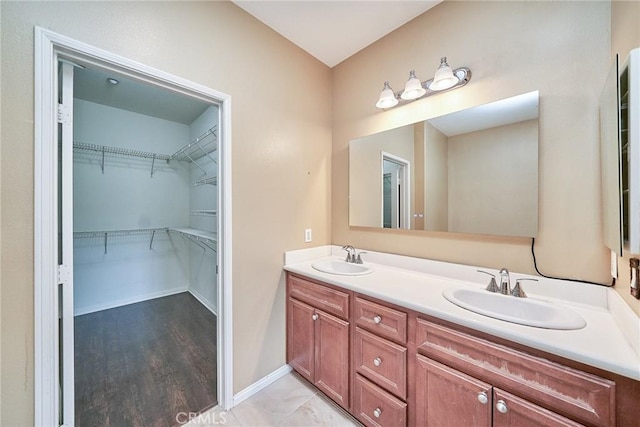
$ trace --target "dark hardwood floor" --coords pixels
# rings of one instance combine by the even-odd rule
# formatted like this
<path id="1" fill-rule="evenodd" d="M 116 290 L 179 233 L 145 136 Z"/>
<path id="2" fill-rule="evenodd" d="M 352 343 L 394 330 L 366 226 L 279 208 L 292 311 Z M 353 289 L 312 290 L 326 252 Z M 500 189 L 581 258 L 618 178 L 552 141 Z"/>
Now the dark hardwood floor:
<path id="1" fill-rule="evenodd" d="M 216 317 L 187 292 L 75 317 L 75 422 L 78 427 L 108 426 L 115 427 L 140 426 L 175 426 L 178 412 L 199 412 L 216 405 Z"/>

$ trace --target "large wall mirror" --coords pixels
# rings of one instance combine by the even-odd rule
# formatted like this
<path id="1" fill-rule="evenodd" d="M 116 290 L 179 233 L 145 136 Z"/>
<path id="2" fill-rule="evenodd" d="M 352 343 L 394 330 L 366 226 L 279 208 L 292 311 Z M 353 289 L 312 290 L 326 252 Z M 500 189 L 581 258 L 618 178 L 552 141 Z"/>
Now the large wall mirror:
<path id="1" fill-rule="evenodd" d="M 528 93 L 422 121 L 394 129 L 352 140 L 349 147 L 349 226 L 374 227 L 505 236 L 536 237 L 538 225 L 538 90 Z"/>

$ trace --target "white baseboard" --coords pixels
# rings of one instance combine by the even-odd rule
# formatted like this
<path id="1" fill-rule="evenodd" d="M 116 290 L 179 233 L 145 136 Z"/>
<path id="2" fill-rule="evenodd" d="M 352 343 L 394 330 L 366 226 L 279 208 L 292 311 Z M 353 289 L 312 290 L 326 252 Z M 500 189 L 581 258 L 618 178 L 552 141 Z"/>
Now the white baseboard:
<path id="1" fill-rule="evenodd" d="M 233 402 L 234 406 L 236 406 L 242 402 L 278 380 L 292 371 L 292 369 L 287 363 L 281 367 L 277 369 L 251 385 L 234 395 Z"/>
<path id="2" fill-rule="evenodd" d="M 188 291 L 187 287 L 183 287 L 175 288 L 137 296 L 111 301 L 101 304 L 97 304 L 76 309 L 73 317 L 82 315 L 105 310 L 118 307 L 167 296 L 168 296 Z"/>
<path id="3" fill-rule="evenodd" d="M 210 311 L 216 316 L 218 316 L 217 309 L 212 303 L 201 294 L 193 289 L 189 288 L 188 291 L 191 295 L 195 298 L 206 308 Z"/>

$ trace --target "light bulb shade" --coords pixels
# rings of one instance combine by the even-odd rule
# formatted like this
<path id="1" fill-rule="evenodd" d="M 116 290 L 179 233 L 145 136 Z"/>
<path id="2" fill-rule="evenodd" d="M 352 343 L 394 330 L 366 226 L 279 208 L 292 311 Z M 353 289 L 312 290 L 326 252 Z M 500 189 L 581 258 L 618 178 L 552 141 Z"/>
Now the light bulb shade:
<path id="1" fill-rule="evenodd" d="M 384 87 L 376 104 L 376 107 L 383 109 L 390 108 L 398 104 L 398 100 L 393 89 L 389 85 L 388 81 L 384 83 Z"/>
<path id="2" fill-rule="evenodd" d="M 403 92 L 400 97 L 405 100 L 413 100 L 419 98 L 425 94 L 426 90 L 422 86 L 421 81 L 416 77 L 415 73 L 416 72 L 412 70 Z"/>
<path id="3" fill-rule="evenodd" d="M 429 85 L 429 89 L 435 91 L 445 90 L 454 86 L 460 81 L 453 73 L 451 67 L 447 64 L 446 57 L 441 58 L 441 63 L 439 67 L 436 71 L 435 76 L 433 80 Z"/>

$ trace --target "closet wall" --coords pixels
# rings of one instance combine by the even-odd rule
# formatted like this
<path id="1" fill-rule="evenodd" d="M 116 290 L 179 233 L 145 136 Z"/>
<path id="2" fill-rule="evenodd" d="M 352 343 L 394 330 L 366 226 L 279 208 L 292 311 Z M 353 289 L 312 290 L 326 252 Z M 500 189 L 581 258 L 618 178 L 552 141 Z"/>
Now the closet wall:
<path id="1" fill-rule="evenodd" d="M 215 216 L 195 220 L 193 206 L 199 198 L 205 201 L 216 200 L 212 185 L 193 186 L 194 165 L 189 163 L 111 154 L 105 154 L 104 161 L 100 152 L 74 149 L 74 314 L 79 315 L 189 290 L 209 308 L 215 307 L 215 252 L 194 242 L 180 233 L 165 231 L 169 227 L 199 227 L 215 232 Z M 192 135 L 201 135 L 200 129 L 217 124 L 217 108 L 213 107 L 190 125 L 178 123 L 77 99 L 74 103 L 74 142 L 79 142 L 170 155 L 179 150 L 193 139 Z M 197 283 L 192 286 L 192 277 Z"/>

